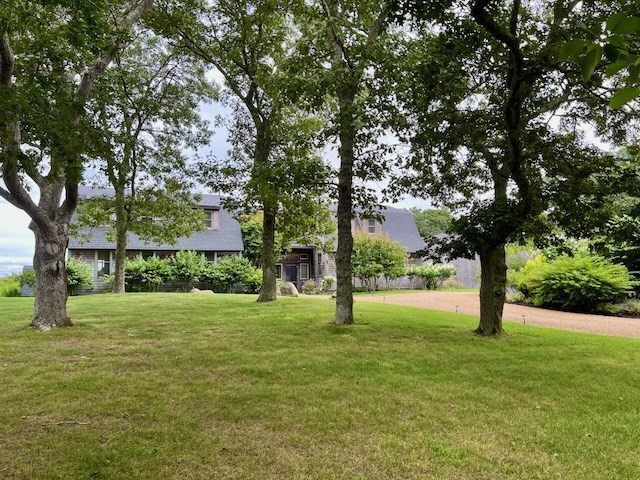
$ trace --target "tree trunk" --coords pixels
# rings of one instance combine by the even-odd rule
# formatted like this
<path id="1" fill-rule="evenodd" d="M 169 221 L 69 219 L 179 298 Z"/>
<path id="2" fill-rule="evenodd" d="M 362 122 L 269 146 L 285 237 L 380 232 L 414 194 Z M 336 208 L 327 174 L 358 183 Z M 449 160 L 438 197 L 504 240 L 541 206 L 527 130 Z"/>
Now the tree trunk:
<path id="1" fill-rule="evenodd" d="M 263 277 L 258 302 L 266 302 L 276 300 L 276 269 L 275 264 L 276 260 L 274 251 L 275 247 L 276 211 L 276 207 L 272 205 L 264 204 L 263 226 L 261 254 L 261 265 L 263 273 Z"/>
<path id="2" fill-rule="evenodd" d="M 502 317 L 506 294 L 506 274 L 507 270 L 506 263 L 505 245 L 501 244 L 496 247 L 483 249 L 480 254 L 481 272 L 480 301 L 480 323 L 475 333 L 485 336 L 493 336 L 503 334 Z"/>
<path id="3" fill-rule="evenodd" d="M 336 292 L 336 306 L 334 323 L 340 325 L 346 325 L 354 323 L 353 310 L 352 263 L 351 259 L 353 247 L 352 221 L 353 215 L 353 177 L 355 133 L 354 102 L 357 86 L 350 85 L 339 95 L 340 110 L 339 115 L 340 119 L 339 146 L 340 167 L 338 175 L 337 237 L 336 266 L 337 287 Z"/>
<path id="4" fill-rule="evenodd" d="M 112 287 L 112 293 L 125 293 L 125 269 L 126 257 L 127 235 L 126 227 L 117 226 L 116 237 L 115 266 L 114 277 Z"/>
<path id="5" fill-rule="evenodd" d="M 68 297 L 66 265 L 65 258 L 68 241 L 68 224 L 56 224 L 56 231 L 45 236 L 32 221 L 30 228 L 34 231 L 35 239 L 35 251 L 33 264 L 36 276 L 35 295 L 35 309 L 31 325 L 43 331 L 47 331 L 55 327 L 73 326 L 71 319 L 67 316 L 66 303 Z"/>
<path id="6" fill-rule="evenodd" d="M 121 192 L 116 191 L 115 205 L 116 225 L 116 239 L 115 262 L 115 269 L 112 289 L 112 293 L 125 293 L 125 269 L 127 241 L 128 217 L 124 204 L 125 200 L 124 188 Z"/>

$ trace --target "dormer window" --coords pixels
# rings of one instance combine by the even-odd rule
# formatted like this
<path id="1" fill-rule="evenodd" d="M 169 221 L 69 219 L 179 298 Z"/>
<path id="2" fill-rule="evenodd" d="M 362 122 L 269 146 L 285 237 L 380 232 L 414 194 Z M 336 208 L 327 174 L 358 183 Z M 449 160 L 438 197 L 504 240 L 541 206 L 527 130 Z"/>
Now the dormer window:
<path id="1" fill-rule="evenodd" d="M 205 225 L 207 229 L 212 230 L 219 230 L 219 210 L 205 210 Z"/>

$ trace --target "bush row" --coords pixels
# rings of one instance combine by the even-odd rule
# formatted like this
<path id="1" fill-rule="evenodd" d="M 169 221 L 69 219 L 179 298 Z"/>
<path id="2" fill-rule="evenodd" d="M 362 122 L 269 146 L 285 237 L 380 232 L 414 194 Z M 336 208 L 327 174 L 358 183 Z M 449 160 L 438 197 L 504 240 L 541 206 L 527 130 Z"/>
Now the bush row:
<path id="1" fill-rule="evenodd" d="M 93 277 L 93 271 L 91 266 L 73 259 L 69 259 L 66 264 L 67 276 L 67 290 L 70 295 L 75 295 L 80 290 L 84 288 L 90 288 L 94 286 Z M 27 286 L 35 288 L 36 279 L 35 270 L 28 270 L 17 276 L 20 282 L 20 287 Z"/>
<path id="2" fill-rule="evenodd" d="M 179 251 L 174 256 L 164 259 L 153 257 L 145 259 L 138 257 L 128 260 L 125 265 L 125 281 L 127 290 L 137 292 L 156 291 L 160 285 L 168 281 L 178 281 L 184 290 L 196 283 L 204 283 L 214 290 L 220 292 L 232 292 L 235 284 L 242 283 L 248 292 L 258 292 L 262 279 L 262 271 L 251 264 L 248 259 L 237 256 L 225 256 L 210 264 L 203 255 L 193 251 Z"/>

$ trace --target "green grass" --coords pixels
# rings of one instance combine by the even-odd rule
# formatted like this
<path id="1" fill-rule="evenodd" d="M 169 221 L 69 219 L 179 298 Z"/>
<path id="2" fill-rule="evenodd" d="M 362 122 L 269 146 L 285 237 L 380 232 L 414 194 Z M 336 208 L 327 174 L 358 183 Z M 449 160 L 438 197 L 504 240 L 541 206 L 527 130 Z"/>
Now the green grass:
<path id="1" fill-rule="evenodd" d="M 507 324 L 509 334 L 499 340 L 480 338 L 469 333 L 478 321 L 473 317 L 380 304 L 356 303 L 357 326 L 331 327 L 332 300 L 287 297 L 270 304 L 256 304 L 251 296 L 164 294 L 130 294 L 70 298 L 69 309 L 77 327 L 43 333 L 27 328 L 33 299 L 0 298 L 0 478 L 31 479 L 332 479 L 636 479 L 640 471 L 640 341 Z"/>

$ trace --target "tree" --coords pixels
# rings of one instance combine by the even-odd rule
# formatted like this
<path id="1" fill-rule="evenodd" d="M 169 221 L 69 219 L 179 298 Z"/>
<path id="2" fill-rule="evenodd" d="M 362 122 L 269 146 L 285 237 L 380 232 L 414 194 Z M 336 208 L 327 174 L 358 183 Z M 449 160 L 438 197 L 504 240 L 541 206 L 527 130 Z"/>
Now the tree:
<path id="1" fill-rule="evenodd" d="M 163 15 L 158 20 L 159 28 L 172 38 L 179 46 L 215 69 L 223 79 L 222 99 L 232 112 L 232 119 L 228 124 L 232 149 L 228 158 L 210 165 L 211 171 L 206 183 L 211 187 L 230 193 L 227 205 L 251 211 L 261 211 L 263 216 L 261 263 L 263 278 L 258 301 L 276 301 L 275 236 L 278 216 L 292 209 L 299 212 L 305 205 L 313 206 L 312 200 L 322 194 L 326 169 L 316 152 L 315 134 L 320 126 L 319 121 L 301 113 L 289 98 L 290 68 L 297 66 L 288 61 L 296 32 L 291 21 L 295 2 L 287 0 L 257 0 L 253 1 L 225 0 L 210 4 L 204 1 L 194 0 L 190 3 L 165 1 L 163 5 Z"/>
<path id="2" fill-rule="evenodd" d="M 424 209 L 424 210 L 414 207 L 409 210 L 412 214 L 417 227 L 420 234 L 423 239 L 427 239 L 438 233 L 446 232 L 450 228 L 453 217 L 449 209 Z"/>
<path id="3" fill-rule="evenodd" d="M 78 202 L 78 185 L 82 177 L 82 168 L 89 150 L 88 124 L 93 112 L 88 104 L 95 82 L 105 71 L 128 40 L 128 32 L 152 7 L 152 0 L 97 0 L 90 3 L 51 1 L 24 2 L 9 0 L 0 5 L 0 161 L 5 188 L 0 188 L 0 196 L 16 207 L 25 211 L 31 218 L 30 228 L 35 236 L 34 268 L 36 272 L 36 298 L 32 326 L 43 329 L 73 325 L 65 310 L 67 297 L 65 259 L 70 221 Z M 39 199 L 35 202 L 28 192 L 32 185 L 39 191 Z"/>
<path id="4" fill-rule="evenodd" d="M 143 31 L 132 44 L 115 57 L 115 65 L 104 73 L 96 85 L 92 101 L 98 111 L 94 126 L 97 146 L 94 153 L 95 167 L 101 174 L 94 182 L 100 185 L 106 183 L 114 189 L 114 194 L 81 201 L 77 223 L 82 226 L 111 226 L 116 245 L 115 258 L 115 272 L 112 291 L 119 294 L 125 291 L 125 265 L 128 232 L 133 232 L 143 240 L 173 244 L 181 237 L 205 228 L 204 213 L 197 206 L 191 193 L 192 181 L 185 149 L 194 150 L 207 143 L 210 137 L 206 124 L 198 114 L 198 103 L 213 95 L 201 66 L 170 50 L 164 39 Z"/>
<path id="5" fill-rule="evenodd" d="M 584 84 L 582 72 L 560 59 L 558 53 L 572 29 L 564 24 L 568 7 L 560 0 L 539 9 L 519 1 L 476 0 L 471 3 L 470 16 L 461 10 L 450 12 L 436 35 L 426 28 L 422 37 L 406 47 L 408 60 L 417 66 L 399 79 L 406 86 L 397 88 L 404 106 L 410 113 L 406 127 L 413 149 L 409 164 L 417 173 L 402 178 L 398 184 L 418 195 L 426 189 L 437 203 L 446 205 L 462 214 L 452 222 L 451 235 L 442 241 L 440 252 L 449 257 L 481 257 L 481 318 L 476 333 L 483 335 L 498 335 L 503 331 L 502 320 L 506 281 L 505 243 L 519 239 L 529 231 L 549 204 L 551 194 L 545 179 L 553 175 L 571 175 L 577 165 L 592 158 L 595 152 L 581 136 L 577 125 L 589 122 L 602 134 L 623 136 L 628 117 L 602 109 L 606 86 L 601 83 Z"/>
<path id="6" fill-rule="evenodd" d="M 380 106 L 383 102 L 381 85 L 384 68 L 382 64 L 391 58 L 387 28 L 391 17 L 391 6 L 388 2 L 327 0 L 320 0 L 308 4 L 305 22 L 300 22 L 301 35 L 299 43 L 303 44 L 301 56 L 306 68 L 301 80 L 311 100 L 310 104 L 318 103 L 329 109 L 328 136 L 338 144 L 339 167 L 337 174 L 337 247 L 335 259 L 337 279 L 335 323 L 341 325 L 353 324 L 352 264 L 351 259 L 353 247 L 352 222 L 354 211 L 354 198 L 359 198 L 363 207 L 371 207 L 373 202 L 365 189 L 354 185 L 354 180 L 378 180 L 386 174 L 385 146 L 379 142 L 383 132 Z"/>
<path id="7" fill-rule="evenodd" d="M 405 275 L 408 255 L 403 245 L 399 242 L 391 240 L 387 235 L 383 234 L 372 235 L 364 232 L 355 232 L 354 237 L 354 245 L 352 257 L 353 273 L 354 278 L 359 278 L 364 286 L 371 291 L 377 290 L 379 277 L 384 277 L 388 286 L 389 282 Z"/>

